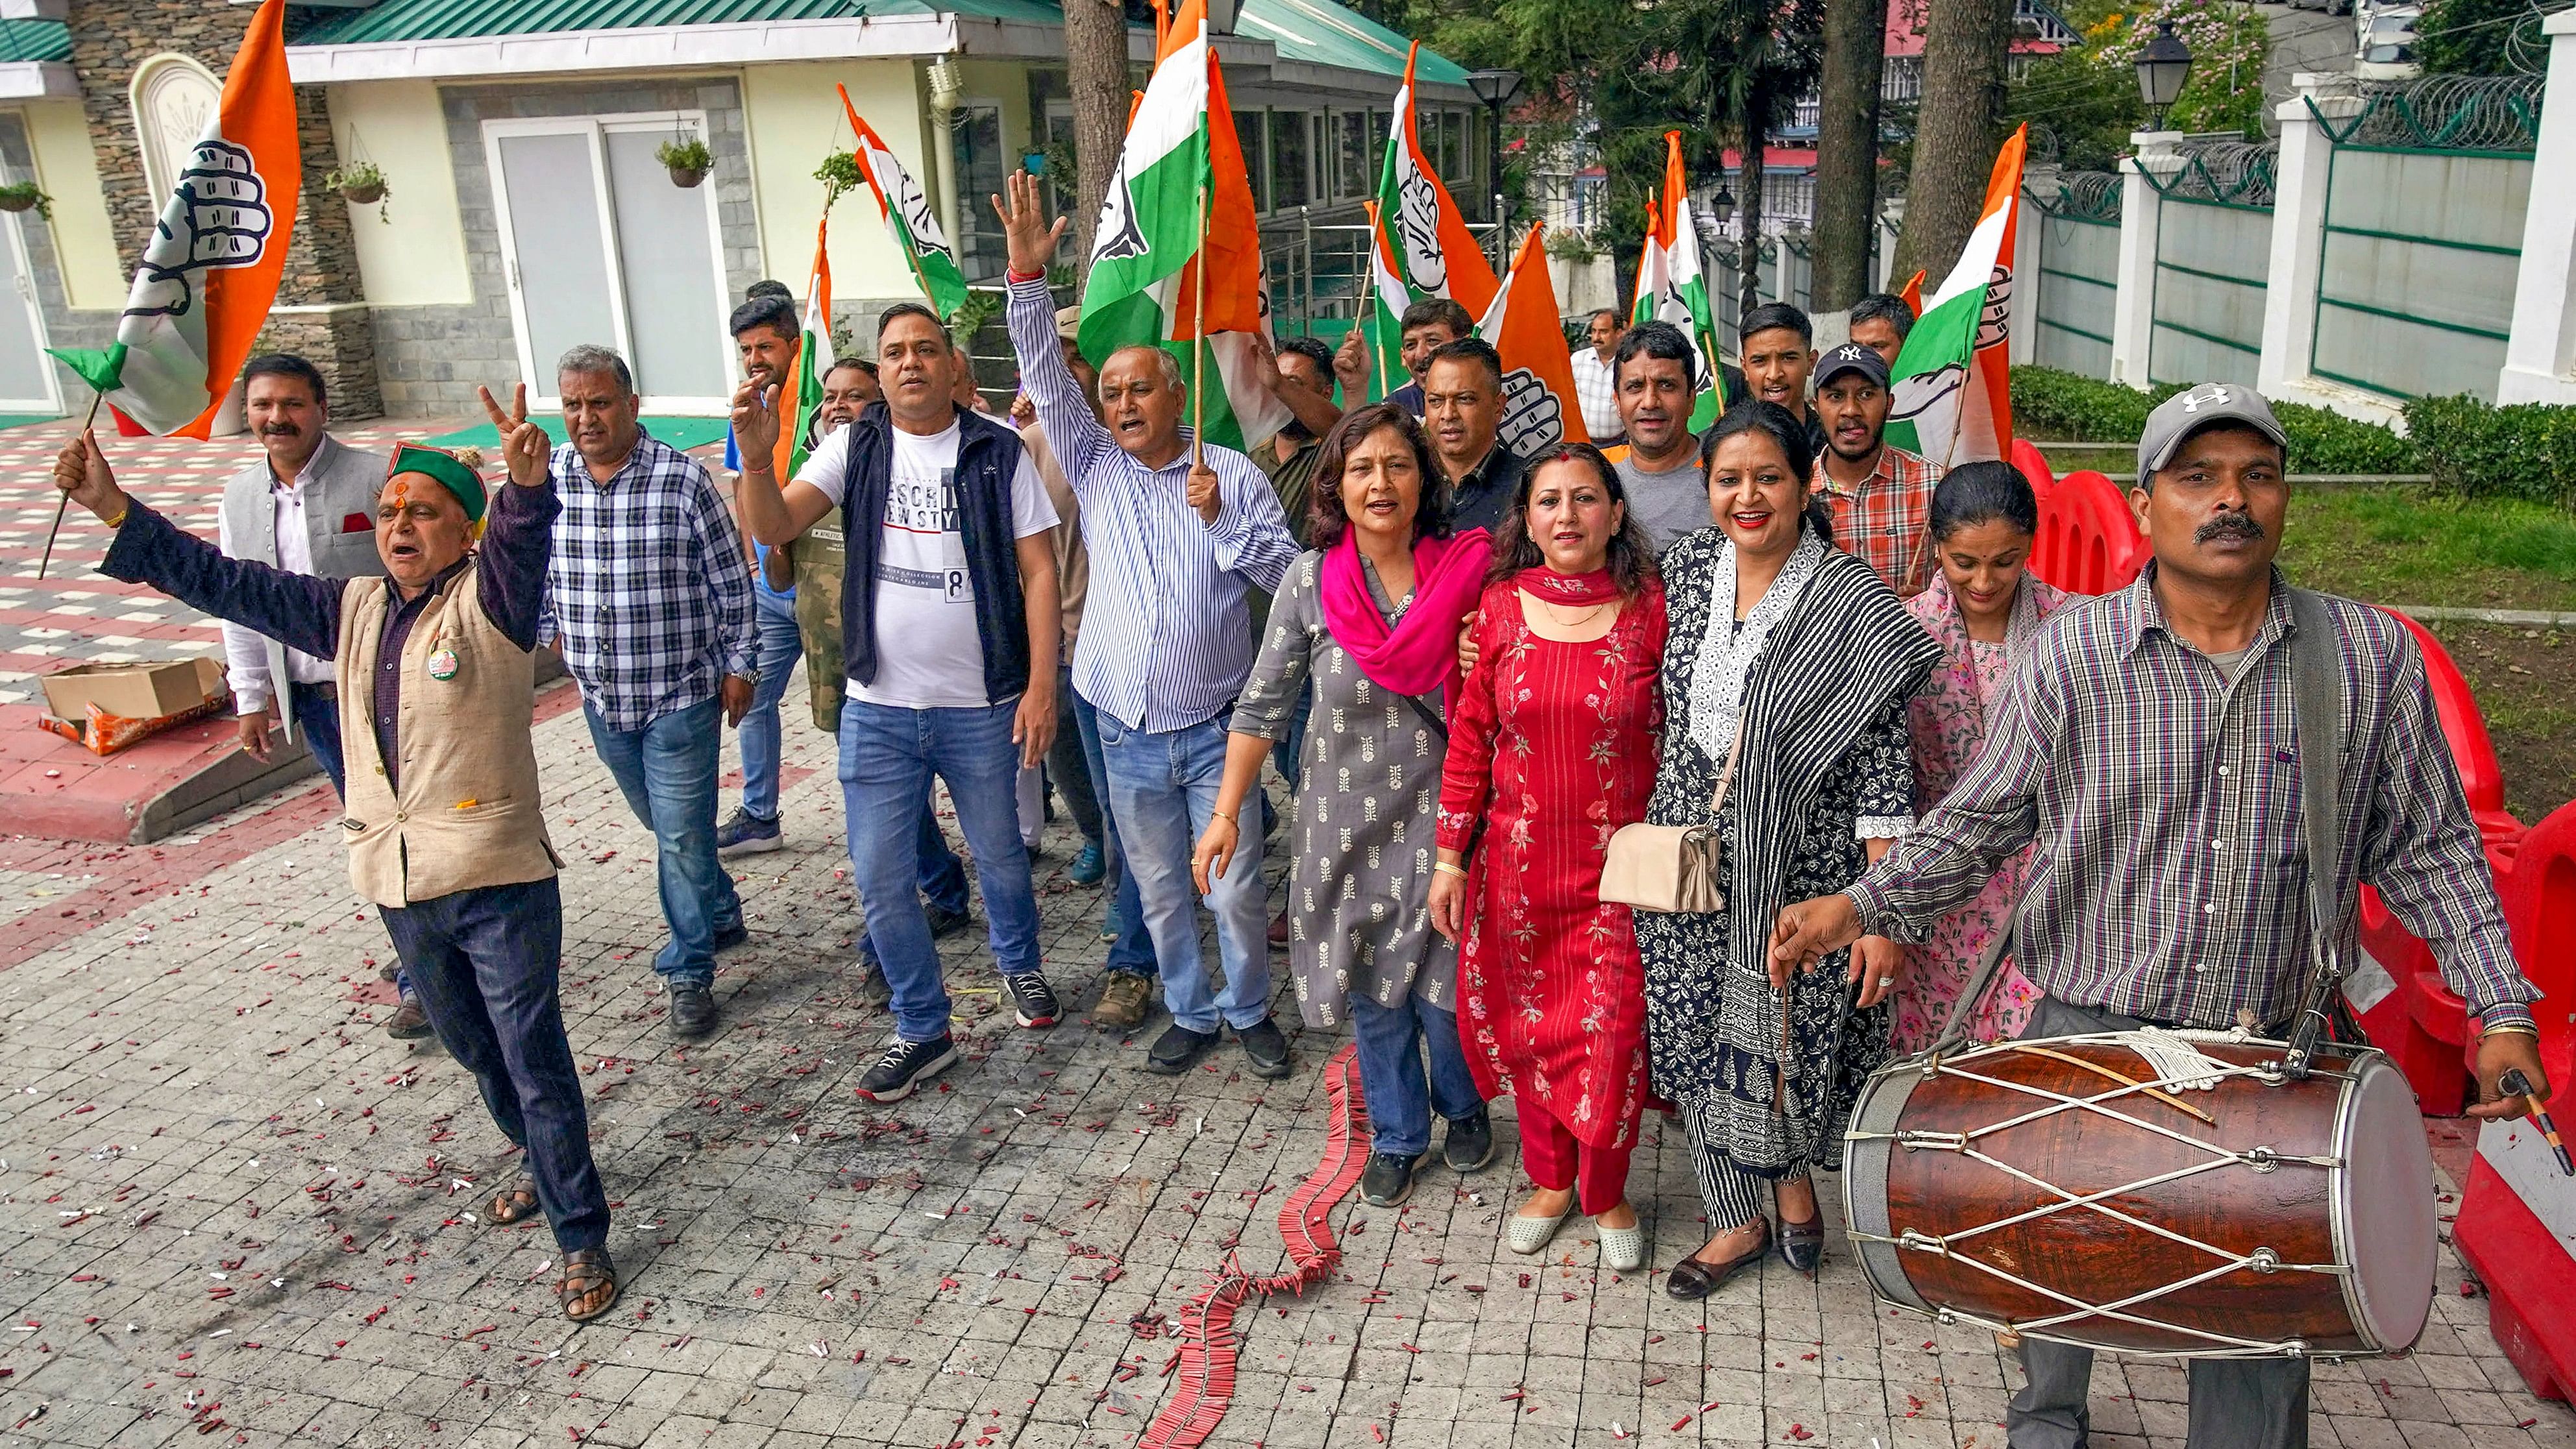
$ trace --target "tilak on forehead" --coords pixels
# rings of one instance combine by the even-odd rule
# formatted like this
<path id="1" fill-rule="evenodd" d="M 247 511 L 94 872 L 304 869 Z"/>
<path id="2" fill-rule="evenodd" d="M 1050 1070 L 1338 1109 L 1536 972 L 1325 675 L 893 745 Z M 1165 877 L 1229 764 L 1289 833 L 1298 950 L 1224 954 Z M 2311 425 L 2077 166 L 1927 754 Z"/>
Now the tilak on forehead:
<path id="1" fill-rule="evenodd" d="M 482 520 L 487 504 L 487 493 L 481 474 L 453 453 L 426 445 L 403 443 L 396 446 L 388 471 L 389 497 L 398 507 L 408 502 L 409 486 L 403 475 L 420 475 L 439 483 L 460 500 L 470 523 Z"/>

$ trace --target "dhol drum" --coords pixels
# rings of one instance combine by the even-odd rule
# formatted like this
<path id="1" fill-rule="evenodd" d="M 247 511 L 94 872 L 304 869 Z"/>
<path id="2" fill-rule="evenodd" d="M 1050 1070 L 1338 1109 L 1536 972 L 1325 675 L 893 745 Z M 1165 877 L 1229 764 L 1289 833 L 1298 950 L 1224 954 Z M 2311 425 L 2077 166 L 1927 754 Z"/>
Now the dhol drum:
<path id="1" fill-rule="evenodd" d="M 1846 1139 L 1846 1222 L 1863 1272 L 1882 1301 L 1941 1319 L 2105 1350 L 2166 1357 L 2369 1356 L 2401 1353 L 2414 1346 L 2429 1317 L 2438 1244 L 2432 1166 L 2417 1103 L 2403 1076 L 2372 1048 L 2322 1047 L 2304 1078 L 2281 1071 L 2286 1045 L 2241 1033 L 2145 1031 L 1997 1043 L 1885 1066 L 1863 1086 Z"/>

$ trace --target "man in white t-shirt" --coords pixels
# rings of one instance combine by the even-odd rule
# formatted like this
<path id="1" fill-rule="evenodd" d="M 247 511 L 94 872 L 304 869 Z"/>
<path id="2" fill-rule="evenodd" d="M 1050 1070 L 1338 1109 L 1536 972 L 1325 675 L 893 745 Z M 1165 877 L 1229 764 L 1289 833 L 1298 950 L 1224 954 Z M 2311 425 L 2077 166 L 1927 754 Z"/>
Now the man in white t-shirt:
<path id="1" fill-rule="evenodd" d="M 878 324 L 880 402 L 828 438 L 784 488 L 765 466 L 778 428 L 775 387 L 748 380 L 734 397 L 733 425 L 747 461 L 738 492 L 743 519 L 761 544 L 786 544 L 837 506 L 847 521 L 841 621 L 848 691 L 840 716 L 840 763 L 855 879 L 896 1017 L 897 1040 L 859 1082 L 858 1094 L 880 1103 L 898 1100 L 956 1060 L 939 960 L 916 888 L 916 834 L 932 775 L 945 782 L 982 881 L 995 964 L 1022 1027 L 1051 1026 L 1059 1006 L 1040 969 L 1035 897 L 1015 800 L 1018 771 L 1045 758 L 1055 729 L 1060 600 L 1051 532 L 1059 520 L 1014 430 L 953 401 L 956 354 L 945 329 L 926 307 L 908 302 L 886 310 Z"/>

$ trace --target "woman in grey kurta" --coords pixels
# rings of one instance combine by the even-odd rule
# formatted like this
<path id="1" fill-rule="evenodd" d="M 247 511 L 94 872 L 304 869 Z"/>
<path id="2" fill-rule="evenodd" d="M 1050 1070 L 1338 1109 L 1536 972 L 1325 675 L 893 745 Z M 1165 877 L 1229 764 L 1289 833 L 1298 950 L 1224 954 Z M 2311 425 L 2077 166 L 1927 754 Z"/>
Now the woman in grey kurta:
<path id="1" fill-rule="evenodd" d="M 1315 690 L 1290 841 L 1289 905 L 1291 968 L 1301 1015 L 1309 1028 L 1353 1027 L 1373 1137 L 1362 1196 L 1381 1207 L 1402 1201 L 1429 1142 L 1432 1111 L 1448 1120 L 1443 1158 L 1463 1172 L 1491 1159 L 1491 1133 L 1463 1053 L 1454 1012 L 1456 949 L 1429 929 L 1426 898 L 1436 859 L 1436 816 L 1447 737 L 1443 700 L 1453 690 L 1459 624 L 1473 608 L 1491 550 L 1483 530 L 1449 536 L 1445 489 L 1419 425 L 1399 409 L 1375 405 L 1349 414 L 1326 436 L 1313 478 L 1313 548 L 1293 562 L 1272 607 L 1257 662 L 1231 719 L 1228 765 L 1211 824 L 1197 846 L 1196 871 L 1221 874 L 1237 840 L 1235 817 L 1259 782 L 1261 763 L 1287 729 L 1304 690 Z"/>

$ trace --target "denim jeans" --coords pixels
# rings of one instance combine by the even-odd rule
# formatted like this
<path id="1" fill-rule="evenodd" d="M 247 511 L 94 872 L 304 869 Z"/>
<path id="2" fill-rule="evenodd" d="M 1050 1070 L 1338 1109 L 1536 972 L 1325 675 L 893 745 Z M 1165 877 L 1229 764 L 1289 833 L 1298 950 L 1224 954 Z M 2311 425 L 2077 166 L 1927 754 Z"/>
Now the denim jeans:
<path id="1" fill-rule="evenodd" d="M 1219 719 L 1168 732 L 1147 732 L 1103 712 L 1095 715 L 1109 787 L 1110 802 L 1160 968 L 1166 1007 L 1175 1023 L 1201 1033 L 1215 1033 L 1220 1022 L 1244 1029 L 1270 1016 L 1271 978 L 1268 959 L 1266 891 L 1261 878 L 1262 839 L 1257 830 L 1243 830 L 1234 860 L 1207 897 L 1216 921 L 1224 987 L 1213 995 L 1200 952 L 1191 856 L 1197 838 L 1212 816 L 1223 774 L 1228 735 Z"/>
<path id="2" fill-rule="evenodd" d="M 1357 1056 L 1372 1134 L 1372 1151 L 1399 1156 L 1417 1156 L 1429 1150 L 1431 1112 L 1452 1121 L 1473 1117 L 1485 1108 L 1468 1068 L 1455 1013 L 1408 996 L 1396 1007 L 1381 1007 L 1363 994 L 1346 997 L 1357 1044 Z M 1427 1084 L 1423 1061 L 1426 1049 L 1430 1060 Z"/>
<path id="3" fill-rule="evenodd" d="M 656 834 L 659 899 L 672 938 L 655 959 L 655 968 L 670 986 L 710 986 L 714 971 L 714 937 L 742 926 L 742 908 L 733 880 L 718 862 L 715 844 L 716 781 L 722 723 L 720 701 L 714 697 L 660 716 L 637 731 L 612 731 L 586 702 L 583 710 L 596 747 L 637 818 Z"/>
<path id="4" fill-rule="evenodd" d="M 296 730 L 337 793 L 345 797 L 344 755 L 340 734 L 340 721 L 337 698 L 325 697 L 320 686 L 289 681 L 287 701 Z"/>
<path id="5" fill-rule="evenodd" d="M 760 820 L 777 819 L 782 742 L 781 703 L 803 647 L 792 600 L 753 590 L 756 631 L 755 667 L 759 675 L 752 704 L 737 728 L 742 764 L 742 809 Z"/>
<path id="6" fill-rule="evenodd" d="M 603 1245 L 611 1216 L 592 1156 L 582 1086 L 563 1022 L 558 991 L 562 925 L 558 881 L 551 877 L 528 883 L 465 890 L 380 912 L 405 967 L 416 976 L 431 1027 L 446 1050 L 475 1077 L 491 1118 L 510 1141 L 525 1148 L 529 1174 L 558 1245 L 566 1253 Z"/>
<path id="7" fill-rule="evenodd" d="M 1300 693 L 1288 723 L 1287 731 L 1274 752 L 1273 757 L 1293 801 L 1302 784 L 1302 752 L 1312 715 L 1314 695 L 1311 681 Z"/>
<path id="8" fill-rule="evenodd" d="M 1059 671 L 1057 732 L 1047 759 L 1047 778 L 1063 801 L 1086 845 L 1105 849 L 1103 811 L 1089 759 L 1097 744 L 1087 745 L 1075 713 L 1083 707 L 1071 686 L 1069 661 Z"/>
<path id="9" fill-rule="evenodd" d="M 1040 970 L 1037 911 L 1026 848 L 1019 835 L 1016 799 L 1019 748 L 1011 739 L 1017 700 L 983 708 L 900 709 L 848 699 L 842 707 L 839 762 L 853 870 L 870 938 L 888 987 L 899 1037 L 912 1042 L 936 1041 L 949 1031 L 950 1009 L 938 957 L 918 893 L 921 823 L 928 820 L 932 777 L 946 783 L 985 895 L 989 944 L 998 970 L 1007 976 Z"/>
<path id="10" fill-rule="evenodd" d="M 1116 822 L 1099 735 L 1097 710 L 1072 689 L 1068 678 L 1064 693 L 1073 703 L 1074 718 L 1094 797 L 1098 803 L 1111 887 L 1112 906 L 1120 926 L 1107 955 L 1106 969 L 1154 978 L 1159 974 L 1152 941 L 1146 926 L 1133 872 L 1126 861 Z"/>

